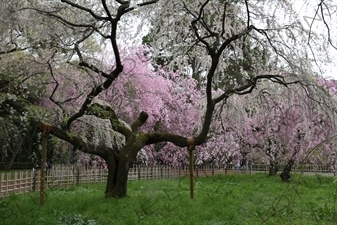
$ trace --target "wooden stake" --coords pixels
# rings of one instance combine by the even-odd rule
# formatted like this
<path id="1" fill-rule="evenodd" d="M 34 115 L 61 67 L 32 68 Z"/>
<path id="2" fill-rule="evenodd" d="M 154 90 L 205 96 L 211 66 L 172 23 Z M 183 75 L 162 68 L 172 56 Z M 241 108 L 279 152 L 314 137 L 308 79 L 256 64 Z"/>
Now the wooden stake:
<path id="1" fill-rule="evenodd" d="M 194 166 L 193 155 L 193 151 L 195 148 L 194 143 L 194 139 L 192 138 L 188 138 L 187 140 L 189 155 L 189 161 L 190 179 L 190 198 L 193 199 L 194 197 Z"/>
<path id="2" fill-rule="evenodd" d="M 47 150 L 47 146 L 48 132 L 44 132 L 44 130 L 41 135 L 42 139 L 42 155 L 41 166 L 41 170 L 40 179 L 41 177 L 40 184 L 40 206 L 42 206 L 44 205 L 45 197 L 45 186 L 46 168 L 46 164 Z"/>
<path id="3" fill-rule="evenodd" d="M 191 147 L 188 148 L 189 152 L 189 162 L 190 178 L 190 198 L 193 199 L 194 197 L 194 170 L 193 153 L 193 148 Z"/>
<path id="4" fill-rule="evenodd" d="M 42 155 L 41 164 L 40 189 L 40 206 L 42 206 L 44 205 L 45 197 L 45 186 L 46 168 L 47 149 L 47 142 L 48 136 L 50 131 L 52 131 L 52 125 L 47 123 L 42 123 L 42 132 L 41 136 L 42 140 Z"/>

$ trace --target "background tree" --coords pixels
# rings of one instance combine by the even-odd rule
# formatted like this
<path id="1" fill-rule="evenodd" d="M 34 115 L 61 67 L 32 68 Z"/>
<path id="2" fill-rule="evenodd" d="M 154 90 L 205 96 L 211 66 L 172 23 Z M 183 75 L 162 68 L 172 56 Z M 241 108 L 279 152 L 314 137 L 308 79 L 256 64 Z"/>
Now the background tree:
<path id="1" fill-rule="evenodd" d="M 255 90 L 252 95 L 239 98 L 233 98 L 222 112 L 221 117 L 223 121 L 230 121 L 225 124 L 222 130 L 230 131 L 236 133 L 239 138 L 240 151 L 256 154 L 261 151 L 268 157 L 269 165 L 269 176 L 275 176 L 279 169 L 279 165 L 285 165 L 280 177 L 284 181 L 289 181 L 292 166 L 308 163 L 322 164 L 324 162 L 328 162 L 331 154 L 331 137 L 333 137 L 336 131 L 336 123 L 334 114 L 335 106 L 334 100 L 322 89 L 317 85 L 312 85 L 308 90 L 302 87 L 289 89 L 278 87 L 266 83 Z M 326 143 L 319 148 L 316 149 L 321 143 Z"/>

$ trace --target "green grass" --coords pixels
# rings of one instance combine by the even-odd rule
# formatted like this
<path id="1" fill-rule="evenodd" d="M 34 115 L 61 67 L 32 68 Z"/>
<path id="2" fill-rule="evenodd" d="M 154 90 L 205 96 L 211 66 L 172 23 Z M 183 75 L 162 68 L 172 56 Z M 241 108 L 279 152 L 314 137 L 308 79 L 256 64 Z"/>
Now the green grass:
<path id="1" fill-rule="evenodd" d="M 189 196 L 189 181 L 187 177 L 180 180 L 167 180 L 135 181 L 129 182 L 128 191 L 128 197 L 121 199 L 104 199 L 104 185 L 91 185 L 51 190 L 47 191 L 44 207 L 39 207 L 39 192 L 22 195 L 13 195 L 0 200 L 0 224 L 20 225 L 31 224 L 79 224 L 96 225 L 119 224 L 143 224 L 222 225 L 244 225 L 265 224 L 269 225 L 282 224 L 337 224 L 337 214 L 336 210 L 337 196 L 337 184 L 332 177 L 312 176 L 301 177 L 297 175 L 290 184 L 282 183 L 279 177 L 269 178 L 264 174 L 238 175 L 219 176 L 200 178 L 195 179 L 195 199 L 191 200 Z"/>

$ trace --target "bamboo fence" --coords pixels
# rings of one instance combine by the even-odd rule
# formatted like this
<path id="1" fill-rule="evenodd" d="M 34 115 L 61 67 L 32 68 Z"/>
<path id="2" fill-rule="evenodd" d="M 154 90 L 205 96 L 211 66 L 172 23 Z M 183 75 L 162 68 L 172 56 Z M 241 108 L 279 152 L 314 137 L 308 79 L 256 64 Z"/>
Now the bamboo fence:
<path id="1" fill-rule="evenodd" d="M 47 172 L 46 181 L 46 188 L 63 188 L 75 185 L 98 183 L 105 183 L 107 178 L 108 172 L 106 168 L 102 167 L 89 167 L 85 166 L 81 167 L 62 165 L 53 165 L 50 171 Z M 4 197 L 13 194 L 20 194 L 32 191 L 38 191 L 40 188 L 40 170 L 31 170 L 29 171 L 22 171 L 8 172 L 0 171 L 0 197 Z M 184 167 L 156 166 L 140 166 L 134 165 L 129 172 L 128 179 L 133 180 L 173 179 L 189 176 L 189 170 L 188 166 Z M 249 172 L 245 170 L 236 169 L 231 166 L 223 166 L 217 167 L 210 165 L 206 166 L 195 166 L 194 175 L 195 177 L 208 176 L 213 176 L 219 174 L 224 174 L 224 175 L 236 173 Z M 306 174 L 316 174 L 334 176 L 335 174 L 331 172 L 329 166 L 323 165 L 308 165 L 304 166 L 293 168 L 293 172 L 303 172 Z M 269 169 L 268 165 L 253 165 L 252 172 L 267 172 Z"/>

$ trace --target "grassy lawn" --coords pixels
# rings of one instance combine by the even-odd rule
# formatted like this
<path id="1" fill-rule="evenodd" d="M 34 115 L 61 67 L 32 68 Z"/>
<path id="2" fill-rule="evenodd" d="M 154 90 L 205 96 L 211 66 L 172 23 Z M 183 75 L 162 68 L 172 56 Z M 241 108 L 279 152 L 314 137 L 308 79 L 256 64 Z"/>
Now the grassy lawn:
<path id="1" fill-rule="evenodd" d="M 6 198 L 0 199 L 0 224 L 20 225 L 31 224 L 52 224 L 100 225 L 115 224 L 172 224 L 193 225 L 197 224 L 212 225 L 243 225 L 266 224 L 270 225 L 281 224 L 337 224 L 337 213 L 336 209 L 337 197 L 337 184 L 334 177 L 310 176 L 301 177 L 296 175 L 290 184 L 282 183 L 279 177 L 270 178 L 263 174 L 245 175 L 238 174 L 234 175 L 197 178 L 195 182 L 195 199 L 191 200 L 189 196 L 189 182 L 188 178 L 177 180 L 165 180 L 135 181 L 129 182 L 128 191 L 128 197 L 123 199 L 104 199 L 104 185 L 92 185 L 50 190 L 46 191 L 46 200 L 44 208 L 39 206 L 39 192 L 20 195 L 13 195 Z"/>

